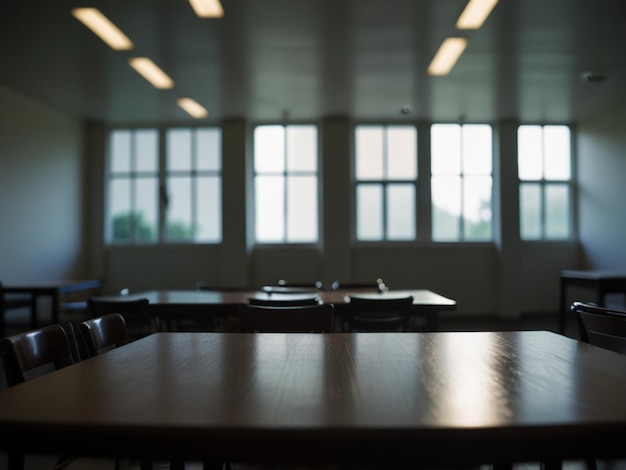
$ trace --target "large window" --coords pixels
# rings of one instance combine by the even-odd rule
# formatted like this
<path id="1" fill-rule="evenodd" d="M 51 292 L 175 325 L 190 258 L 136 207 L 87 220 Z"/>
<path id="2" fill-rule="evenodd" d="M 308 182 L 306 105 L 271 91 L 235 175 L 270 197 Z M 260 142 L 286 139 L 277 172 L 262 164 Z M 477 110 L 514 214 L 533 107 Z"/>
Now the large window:
<path id="1" fill-rule="evenodd" d="M 318 241 L 318 140 L 317 127 L 313 125 L 263 125 L 255 128 L 254 138 L 255 230 L 257 243 L 313 243 Z"/>
<path id="2" fill-rule="evenodd" d="M 518 168 L 520 183 L 520 237 L 524 240 L 564 240 L 572 238 L 571 146 L 571 137 L 569 127 L 560 125 L 523 125 L 518 128 Z"/>
<path id="3" fill-rule="evenodd" d="M 107 221 L 107 242 L 124 244 L 169 242 L 200 243 L 217 243 L 221 241 L 221 134 L 218 128 L 176 128 L 163 131 L 156 129 L 116 129 L 111 132 L 109 138 L 108 202 Z M 161 140 L 161 132 L 165 133 L 165 138 Z"/>
<path id="4" fill-rule="evenodd" d="M 431 128 L 431 183 L 432 205 L 432 240 L 437 241 L 488 241 L 492 239 L 492 133 L 490 125 L 434 124 Z"/>
<path id="5" fill-rule="evenodd" d="M 356 229 L 356 238 L 361 241 L 404 240 L 414 240 L 416 236 L 417 137 L 417 132 L 415 126 L 397 125 L 358 125 L 355 131 Z"/>

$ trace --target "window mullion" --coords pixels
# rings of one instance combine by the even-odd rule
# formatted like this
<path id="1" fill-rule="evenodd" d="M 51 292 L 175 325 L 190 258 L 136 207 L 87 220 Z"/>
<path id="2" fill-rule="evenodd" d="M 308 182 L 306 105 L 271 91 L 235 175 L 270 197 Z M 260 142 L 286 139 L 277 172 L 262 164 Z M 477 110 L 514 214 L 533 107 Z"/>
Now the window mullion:
<path id="1" fill-rule="evenodd" d="M 166 151 L 167 147 L 166 142 L 166 131 L 162 128 L 158 128 L 158 182 L 159 189 L 158 218 L 158 242 L 161 243 L 166 240 L 166 221 L 168 206 L 169 194 L 167 184 L 168 179 L 167 166 L 167 158 Z"/>

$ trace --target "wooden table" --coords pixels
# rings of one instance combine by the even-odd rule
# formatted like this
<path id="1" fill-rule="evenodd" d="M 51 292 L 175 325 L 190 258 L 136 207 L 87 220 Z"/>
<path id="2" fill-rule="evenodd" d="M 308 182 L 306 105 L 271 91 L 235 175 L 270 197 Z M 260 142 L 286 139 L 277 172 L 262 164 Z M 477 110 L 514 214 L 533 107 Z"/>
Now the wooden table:
<path id="1" fill-rule="evenodd" d="M 566 316 L 569 311 L 569 306 L 567 300 L 567 292 L 569 287 L 576 286 L 587 288 L 594 291 L 593 299 L 576 299 L 582 301 L 593 301 L 604 307 L 606 294 L 613 293 L 622 293 L 626 294 L 626 272 L 610 271 L 604 270 L 562 270 L 560 274 L 560 292 L 559 331 L 565 334 L 566 324 Z"/>
<path id="2" fill-rule="evenodd" d="M 235 315 L 237 306 L 248 302 L 251 297 L 266 299 L 296 298 L 294 297 L 316 295 L 322 302 L 335 304 L 337 315 L 341 316 L 346 302 L 346 297 L 350 295 L 369 296 L 380 298 L 391 298 L 412 295 L 414 299 L 414 316 L 424 318 L 424 330 L 433 331 L 437 330 L 438 315 L 440 311 L 452 310 L 456 309 L 456 301 L 425 289 L 403 290 L 393 290 L 380 293 L 367 289 L 345 289 L 347 290 L 328 291 L 320 290 L 309 293 L 270 293 L 262 291 L 221 291 L 187 290 L 156 290 L 139 292 L 122 296 L 118 295 L 99 296 L 99 298 L 113 300 L 147 298 L 149 302 L 149 308 L 152 314 L 159 317 L 160 323 L 166 325 L 171 320 L 193 316 L 207 319 L 212 316 L 226 316 Z"/>
<path id="3" fill-rule="evenodd" d="M 78 449 L 89 455 L 141 457 L 160 459 L 208 460 L 224 459 L 236 462 L 313 463 L 348 464 L 437 466 L 626 457 L 626 357 L 551 332 L 512 332 L 271 334 L 159 333 L 24 384 L 0 391 L 0 450 L 76 454 Z"/>
<path id="4" fill-rule="evenodd" d="M 101 280 L 94 279 L 92 280 L 68 280 L 56 281 L 36 282 L 24 284 L 13 284 L 3 285 L 2 288 L 5 294 L 28 294 L 32 296 L 30 329 L 33 329 L 39 326 L 38 322 L 37 299 L 40 297 L 48 297 L 51 299 L 52 317 L 52 323 L 59 323 L 59 300 L 61 295 L 76 292 L 100 288 L 103 285 Z M 5 335 L 5 323 L 4 312 L 0 312 L 0 337 Z"/>

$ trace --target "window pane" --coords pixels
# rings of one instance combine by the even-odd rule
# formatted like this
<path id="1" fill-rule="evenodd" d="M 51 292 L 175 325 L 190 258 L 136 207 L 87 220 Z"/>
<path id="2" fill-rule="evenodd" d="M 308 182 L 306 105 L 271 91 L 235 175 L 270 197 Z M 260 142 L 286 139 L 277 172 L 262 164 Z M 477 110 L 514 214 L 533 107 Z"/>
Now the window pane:
<path id="1" fill-rule="evenodd" d="M 194 237 L 194 230 L 193 225 L 191 200 L 192 190 L 192 177 L 170 177 L 167 179 L 168 195 L 168 200 L 166 224 L 166 238 L 171 241 L 191 241 Z"/>
<path id="2" fill-rule="evenodd" d="M 196 142 L 197 170 L 204 170 L 219 171 L 221 168 L 221 145 L 220 130 L 216 128 L 212 128 L 208 129 L 198 129 L 195 133 Z"/>
<path id="3" fill-rule="evenodd" d="M 126 241 L 132 239 L 132 227 L 131 192 L 131 188 L 130 179 L 114 179 L 110 181 L 109 192 L 109 209 L 111 224 L 110 230 L 112 231 L 111 239 L 114 241 Z"/>
<path id="4" fill-rule="evenodd" d="M 518 129 L 518 172 L 520 180 L 540 180 L 543 176 L 543 163 L 542 130 L 540 126 L 520 126 Z"/>
<path id="5" fill-rule="evenodd" d="M 461 173 L 461 126 L 453 124 L 436 124 L 431 127 L 431 171 L 433 175 L 456 175 Z"/>
<path id="6" fill-rule="evenodd" d="M 565 185 L 549 185 L 545 187 L 546 193 L 546 239 L 568 239 L 570 236 L 570 219 L 569 221 L 570 208 L 569 187 Z"/>
<path id="7" fill-rule="evenodd" d="M 438 241 L 456 241 L 460 240 L 461 191 L 461 178 L 452 176 L 434 176 L 432 179 L 432 224 L 433 240 Z"/>
<path id="8" fill-rule="evenodd" d="M 365 241 L 379 240 L 383 239 L 383 201 L 382 185 L 367 184 L 369 185 L 357 185 L 356 201 L 357 207 L 357 239 Z"/>
<path id="9" fill-rule="evenodd" d="M 131 135 L 130 131 L 124 130 L 119 130 L 111 132 L 110 143 L 110 163 L 111 167 L 110 169 L 111 173 L 128 173 L 131 169 Z"/>
<path id="10" fill-rule="evenodd" d="M 136 155 L 135 170 L 143 172 L 154 172 L 158 171 L 158 134 L 156 130 L 150 129 L 152 130 L 140 130 L 135 133 L 135 157 Z"/>
<path id="11" fill-rule="evenodd" d="M 521 238 L 524 240 L 536 240 L 541 238 L 541 186 L 538 184 L 531 184 L 527 183 L 520 186 L 520 226 Z"/>
<path id="12" fill-rule="evenodd" d="M 287 240 L 290 242 L 315 242 L 317 238 L 317 177 L 313 176 L 290 176 L 287 180 Z"/>
<path id="13" fill-rule="evenodd" d="M 221 220 L 221 178 L 214 176 L 197 178 L 196 208 L 197 212 L 197 223 L 195 240 L 201 242 L 220 242 L 222 233 Z"/>
<path id="14" fill-rule="evenodd" d="M 409 126 L 391 126 L 387 128 L 387 179 L 411 180 L 417 178 L 417 133 L 415 127 Z"/>
<path id="15" fill-rule="evenodd" d="M 357 180 L 383 179 L 383 128 L 376 126 L 361 126 L 356 128 L 356 176 Z"/>
<path id="16" fill-rule="evenodd" d="M 167 131 L 167 169 L 169 170 L 188 171 L 192 169 L 191 129 L 176 129 Z"/>
<path id="17" fill-rule="evenodd" d="M 285 171 L 285 133 L 284 126 L 275 125 L 271 126 L 259 126 L 255 128 L 254 145 L 254 151 L 255 171 L 259 173 L 276 172 L 281 173 Z"/>
<path id="18" fill-rule="evenodd" d="M 147 178 L 137 178 L 135 181 L 135 216 L 134 239 L 138 241 L 156 241 L 158 237 L 158 178 L 153 177 Z"/>
<path id="19" fill-rule="evenodd" d="M 285 218 L 284 181 L 284 177 L 280 176 L 257 176 L 255 181 L 256 189 L 255 209 L 256 213 L 256 240 L 262 242 L 278 242 L 285 241 L 284 228 Z"/>
<path id="20" fill-rule="evenodd" d="M 317 130 L 315 126 L 287 126 L 287 164 L 288 171 L 302 171 L 315 172 L 317 169 Z"/>
<path id="21" fill-rule="evenodd" d="M 544 132 L 545 178 L 549 180 L 569 180 L 571 175 L 571 165 L 570 132 L 568 127 L 564 126 L 544 126 Z"/>
<path id="22" fill-rule="evenodd" d="M 387 186 L 387 238 L 390 240 L 411 240 L 415 239 L 415 186 L 411 185 L 406 185 L 395 184 Z"/>
<path id="23" fill-rule="evenodd" d="M 492 134 L 490 125 L 466 125 L 462 127 L 463 133 L 463 174 L 484 175 L 490 175 L 492 171 Z"/>
<path id="24" fill-rule="evenodd" d="M 481 176 L 466 176 L 464 180 L 464 193 L 463 197 L 464 205 L 464 236 L 466 240 L 477 241 L 485 241 L 492 239 L 492 206 L 491 202 L 492 186 L 492 181 L 491 177 Z"/>

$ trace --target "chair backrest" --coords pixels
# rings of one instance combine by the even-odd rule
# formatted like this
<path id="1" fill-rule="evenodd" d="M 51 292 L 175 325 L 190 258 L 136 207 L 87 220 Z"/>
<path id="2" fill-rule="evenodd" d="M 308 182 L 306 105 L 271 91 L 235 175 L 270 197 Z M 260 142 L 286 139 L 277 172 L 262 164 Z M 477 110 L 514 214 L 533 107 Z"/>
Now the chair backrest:
<path id="1" fill-rule="evenodd" d="M 278 307 L 293 307 L 319 305 L 321 303 L 320 299 L 316 296 L 301 295 L 296 294 L 292 295 L 287 295 L 282 297 L 272 298 L 267 298 L 251 297 L 247 300 L 250 305 L 262 306 L 271 307 L 269 306 Z"/>
<path id="2" fill-rule="evenodd" d="M 321 304 L 305 306 L 279 307 L 244 304 L 238 307 L 240 331 L 246 333 L 262 332 L 301 333 L 328 333 L 333 331 L 333 316 L 334 308 L 332 304 Z"/>
<path id="3" fill-rule="evenodd" d="M 626 311 L 601 307 L 592 303 L 578 302 L 574 302 L 570 309 L 576 314 L 580 332 L 580 337 L 581 341 L 624 354 L 626 351 Z"/>
<path id="4" fill-rule="evenodd" d="M 87 357 L 93 357 L 103 352 L 126 344 L 128 340 L 125 319 L 118 313 L 112 313 L 84 321 L 80 325 L 85 343 Z"/>
<path id="5" fill-rule="evenodd" d="M 3 359 L 8 387 L 18 384 L 42 374 L 68 366 L 74 363 L 70 346 L 65 330 L 59 325 L 55 324 L 3 338 L 0 342 L 0 352 Z"/>
<path id="6" fill-rule="evenodd" d="M 323 287 L 323 282 L 318 280 L 316 281 L 289 281 L 284 279 L 278 280 L 278 286 L 286 287 L 299 288 L 305 288 L 321 290 Z"/>
<path id="7" fill-rule="evenodd" d="M 414 300 L 412 296 L 401 297 L 397 298 L 376 298 L 353 296 L 349 296 L 348 308 L 349 312 L 348 317 L 348 327 L 350 331 L 357 332 L 396 331 L 407 331 L 409 318 Z"/>
<path id="8" fill-rule="evenodd" d="M 388 290 L 388 288 L 382 278 L 378 278 L 374 281 L 345 281 L 335 280 L 331 285 L 332 290 L 353 289 L 368 289 L 381 292 Z"/>
<path id="9" fill-rule="evenodd" d="M 91 297 L 88 301 L 88 305 L 90 317 L 94 318 L 113 313 L 118 313 L 123 317 L 126 324 L 127 336 L 129 340 L 137 339 L 148 335 L 158 330 L 158 325 L 154 325 L 148 309 L 149 300 L 145 298 L 122 300 L 103 300 L 96 297 Z"/>

